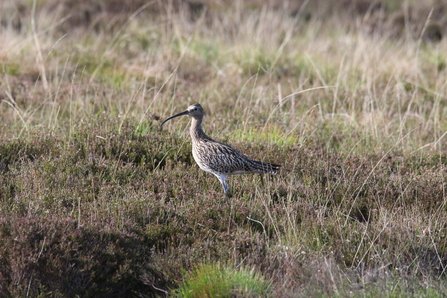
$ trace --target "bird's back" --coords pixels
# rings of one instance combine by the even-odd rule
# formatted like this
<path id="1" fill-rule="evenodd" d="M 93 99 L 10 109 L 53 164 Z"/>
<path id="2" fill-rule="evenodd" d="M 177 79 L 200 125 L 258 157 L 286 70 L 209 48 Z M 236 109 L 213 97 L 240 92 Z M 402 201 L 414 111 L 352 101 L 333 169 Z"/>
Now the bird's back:
<path id="1" fill-rule="evenodd" d="M 276 174 L 280 167 L 280 165 L 268 163 L 251 159 L 230 146 L 215 141 L 209 138 L 210 139 L 197 139 L 193 141 L 193 155 L 198 165 L 204 170 L 213 173 L 220 173 L 229 175 L 238 174 L 261 173 Z"/>

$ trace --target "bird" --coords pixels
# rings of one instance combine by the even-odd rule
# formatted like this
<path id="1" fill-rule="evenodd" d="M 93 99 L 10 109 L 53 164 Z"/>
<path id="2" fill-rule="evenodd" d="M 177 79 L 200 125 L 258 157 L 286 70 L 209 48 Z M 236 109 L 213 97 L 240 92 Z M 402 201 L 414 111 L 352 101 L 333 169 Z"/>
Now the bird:
<path id="1" fill-rule="evenodd" d="M 204 111 L 200 103 L 189 105 L 187 110 L 172 116 L 166 119 L 161 123 L 161 127 L 168 121 L 180 116 L 187 115 L 192 118 L 190 129 L 190 134 L 192 141 L 192 152 L 194 160 L 203 171 L 213 174 L 218 178 L 224 190 L 226 197 L 230 197 L 230 189 L 227 180 L 228 176 L 238 174 L 248 174 L 257 173 L 278 174 L 281 165 L 254 160 L 250 158 L 228 145 L 215 141 L 205 133 L 202 127 L 202 123 L 204 115 Z"/>

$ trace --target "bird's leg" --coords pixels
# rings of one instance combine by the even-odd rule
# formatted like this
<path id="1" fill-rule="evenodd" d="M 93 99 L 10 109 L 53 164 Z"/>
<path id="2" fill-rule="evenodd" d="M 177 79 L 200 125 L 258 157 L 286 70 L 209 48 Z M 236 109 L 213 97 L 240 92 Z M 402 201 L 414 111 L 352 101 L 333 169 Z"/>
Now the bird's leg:
<path id="1" fill-rule="evenodd" d="M 227 182 L 226 178 L 223 180 L 221 180 L 222 185 L 224 189 L 226 197 L 231 197 L 230 189 Z"/>
<path id="2" fill-rule="evenodd" d="M 227 182 L 227 175 L 222 175 L 224 174 L 217 175 L 215 174 L 221 183 L 224 189 L 225 195 L 228 197 L 230 197 L 230 189 Z"/>

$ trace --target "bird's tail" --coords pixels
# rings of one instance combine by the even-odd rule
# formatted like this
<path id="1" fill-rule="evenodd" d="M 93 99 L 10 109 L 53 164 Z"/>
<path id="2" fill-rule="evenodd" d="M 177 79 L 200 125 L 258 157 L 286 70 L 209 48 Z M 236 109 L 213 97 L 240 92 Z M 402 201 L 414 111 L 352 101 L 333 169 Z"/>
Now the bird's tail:
<path id="1" fill-rule="evenodd" d="M 280 169 L 281 165 L 270 163 L 259 161 L 253 161 L 253 167 L 255 171 L 261 173 L 274 174 L 278 174 L 278 173 Z"/>

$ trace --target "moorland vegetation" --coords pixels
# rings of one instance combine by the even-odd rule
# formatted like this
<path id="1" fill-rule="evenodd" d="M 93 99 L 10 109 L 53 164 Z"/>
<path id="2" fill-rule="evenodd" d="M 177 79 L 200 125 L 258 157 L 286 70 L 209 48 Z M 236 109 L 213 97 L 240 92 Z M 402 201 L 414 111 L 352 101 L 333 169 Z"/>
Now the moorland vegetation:
<path id="1" fill-rule="evenodd" d="M 195 297 L 444 297 L 447 290 L 447 69 L 446 16 L 447 5 L 440 1 L 259 1 L 148 1 L 2 0 L 0 8 L 0 297 L 150 297 L 167 295 Z M 160 127 L 160 121 L 199 101 L 207 112 L 203 125 L 209 136 L 229 144 L 253 158 L 283 165 L 280 175 L 261 181 L 258 175 L 231 177 L 232 199 L 225 198 L 218 180 L 199 169 L 192 158 L 187 117 Z"/>

